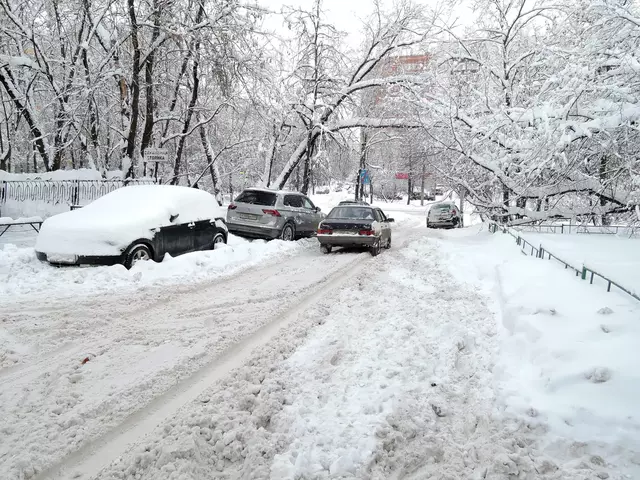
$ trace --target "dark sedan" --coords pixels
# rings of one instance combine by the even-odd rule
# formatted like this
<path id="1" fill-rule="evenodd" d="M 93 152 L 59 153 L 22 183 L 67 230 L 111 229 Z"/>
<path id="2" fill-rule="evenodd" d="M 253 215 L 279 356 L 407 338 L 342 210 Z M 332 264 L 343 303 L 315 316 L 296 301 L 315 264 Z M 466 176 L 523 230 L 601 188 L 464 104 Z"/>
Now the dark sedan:
<path id="1" fill-rule="evenodd" d="M 371 255 L 375 256 L 379 254 L 382 248 L 391 248 L 391 231 L 390 224 L 395 219 L 389 218 L 378 208 L 362 205 L 342 205 L 334 208 L 319 225 L 317 235 L 323 253 L 330 253 L 333 247 L 363 247 L 369 249 Z"/>

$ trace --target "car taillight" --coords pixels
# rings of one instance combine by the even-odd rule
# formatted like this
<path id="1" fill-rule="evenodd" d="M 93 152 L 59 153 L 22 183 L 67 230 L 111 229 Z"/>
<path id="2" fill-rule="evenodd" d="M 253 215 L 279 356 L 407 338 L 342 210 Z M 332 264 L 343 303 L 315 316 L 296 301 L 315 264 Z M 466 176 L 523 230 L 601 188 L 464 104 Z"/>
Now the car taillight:
<path id="1" fill-rule="evenodd" d="M 375 235 L 375 232 L 376 231 L 368 229 L 370 230 L 361 230 L 359 231 L 359 235 L 362 235 L 371 236 Z"/>
<path id="2" fill-rule="evenodd" d="M 228 210 L 234 210 L 238 207 L 234 204 L 229 204 L 228 206 Z"/>
<path id="3" fill-rule="evenodd" d="M 262 209 L 263 213 L 269 215 L 277 217 L 279 217 L 281 216 L 278 210 L 272 209 Z"/>
<path id="4" fill-rule="evenodd" d="M 333 233 L 332 229 L 326 228 L 322 228 L 322 227 L 317 230 L 317 232 L 318 234 L 323 235 L 330 235 Z"/>
<path id="5" fill-rule="evenodd" d="M 456 211 L 454 210 L 453 209 L 450 213 L 450 215 L 454 216 L 456 215 Z"/>

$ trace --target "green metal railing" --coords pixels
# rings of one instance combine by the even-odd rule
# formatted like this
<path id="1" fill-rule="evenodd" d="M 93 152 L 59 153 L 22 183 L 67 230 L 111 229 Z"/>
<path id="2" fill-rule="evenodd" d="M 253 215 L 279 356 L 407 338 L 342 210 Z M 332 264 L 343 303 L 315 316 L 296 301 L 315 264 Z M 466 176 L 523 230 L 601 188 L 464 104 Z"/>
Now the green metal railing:
<path id="1" fill-rule="evenodd" d="M 514 225 L 512 228 L 517 231 L 524 232 L 550 233 L 557 234 L 581 234 L 604 235 L 623 235 L 631 237 L 640 235 L 640 227 L 636 226 L 613 225 L 607 226 L 601 226 L 574 224 L 533 224 L 529 225 Z"/>
<path id="2" fill-rule="evenodd" d="M 494 234 L 499 230 L 510 235 L 516 240 L 516 244 L 521 247 L 521 250 L 525 253 L 530 250 L 530 255 L 544 260 L 545 256 L 550 260 L 553 259 L 563 264 L 566 268 L 574 271 L 576 277 L 580 277 L 582 280 L 586 280 L 589 275 L 590 279 L 590 284 L 593 284 L 594 278 L 599 277 L 607 283 L 607 292 L 611 292 L 611 287 L 614 286 L 640 302 L 640 296 L 624 286 L 589 267 L 583 264 L 581 268 L 576 267 L 567 261 L 550 252 L 541 243 L 538 248 L 519 235 L 517 231 L 513 232 L 511 228 L 494 222 L 489 222 L 489 231 Z"/>

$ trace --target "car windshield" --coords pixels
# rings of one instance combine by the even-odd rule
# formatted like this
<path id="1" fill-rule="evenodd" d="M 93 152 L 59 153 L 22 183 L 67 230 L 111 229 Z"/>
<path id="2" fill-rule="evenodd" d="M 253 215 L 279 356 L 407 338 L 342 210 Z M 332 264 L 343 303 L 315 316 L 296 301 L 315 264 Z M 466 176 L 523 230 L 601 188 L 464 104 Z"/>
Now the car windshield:
<path id="1" fill-rule="evenodd" d="M 369 208 L 364 207 L 348 206 L 344 206 L 342 207 L 336 207 L 329 213 L 328 218 L 348 219 L 367 220 L 374 220 L 374 215 L 373 211 Z"/>
<path id="2" fill-rule="evenodd" d="M 235 202 L 251 204 L 266 206 L 274 206 L 276 203 L 277 197 L 275 193 L 268 192 L 257 190 L 246 190 L 239 195 L 235 200 Z"/>

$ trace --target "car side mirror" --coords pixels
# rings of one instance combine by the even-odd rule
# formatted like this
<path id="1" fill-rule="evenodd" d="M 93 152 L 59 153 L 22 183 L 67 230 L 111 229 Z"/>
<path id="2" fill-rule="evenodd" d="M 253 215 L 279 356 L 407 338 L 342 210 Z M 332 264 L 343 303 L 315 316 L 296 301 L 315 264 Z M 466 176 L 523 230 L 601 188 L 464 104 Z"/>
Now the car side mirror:
<path id="1" fill-rule="evenodd" d="M 315 207 L 315 211 L 317 212 L 321 212 L 321 208 L 319 207 Z"/>
<path id="2" fill-rule="evenodd" d="M 174 214 L 170 215 L 170 222 L 173 223 L 179 216 L 179 214 Z"/>
<path id="3" fill-rule="evenodd" d="M 394 218 L 387 218 L 387 222 L 392 223 L 395 221 Z"/>

